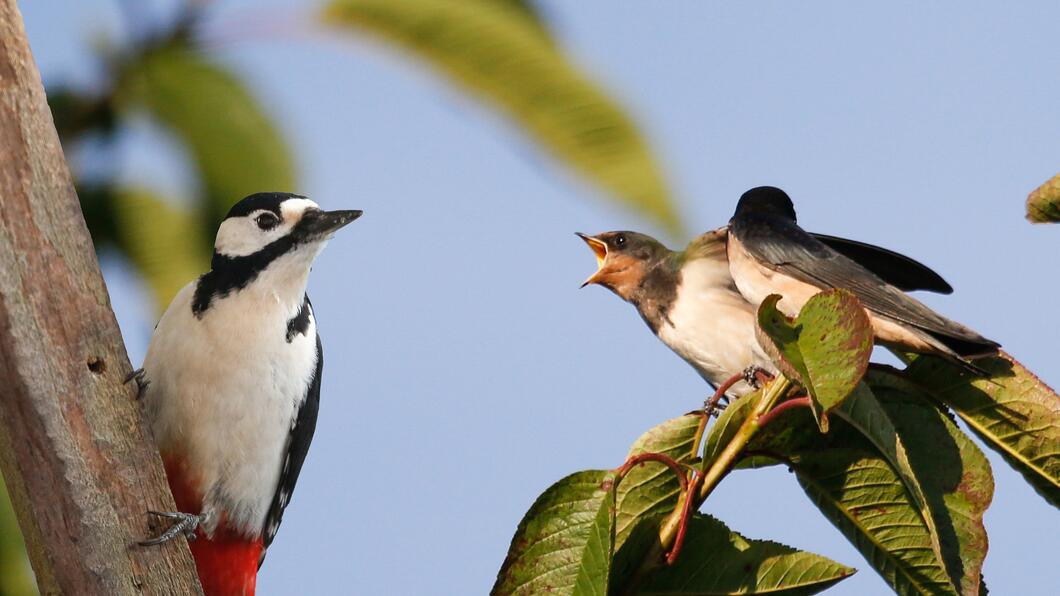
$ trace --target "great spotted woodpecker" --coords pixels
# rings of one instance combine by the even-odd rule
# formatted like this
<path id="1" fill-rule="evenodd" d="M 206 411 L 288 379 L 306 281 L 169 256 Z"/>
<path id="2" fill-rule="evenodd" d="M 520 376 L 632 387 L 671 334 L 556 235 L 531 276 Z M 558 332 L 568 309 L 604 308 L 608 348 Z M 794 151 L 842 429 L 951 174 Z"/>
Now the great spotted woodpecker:
<path id="1" fill-rule="evenodd" d="M 203 589 L 208 596 L 254 594 L 257 571 L 281 523 L 313 435 L 317 418 L 323 359 L 313 308 L 305 291 L 312 262 L 335 232 L 361 215 L 361 211 L 324 211 L 306 197 L 284 193 L 257 193 L 233 205 L 217 231 L 211 270 L 181 289 L 156 325 L 142 369 L 135 374 L 142 401 L 161 454 L 178 512 L 151 512 L 173 522 L 170 528 L 144 545 L 160 544 L 183 534 L 188 537 Z"/>

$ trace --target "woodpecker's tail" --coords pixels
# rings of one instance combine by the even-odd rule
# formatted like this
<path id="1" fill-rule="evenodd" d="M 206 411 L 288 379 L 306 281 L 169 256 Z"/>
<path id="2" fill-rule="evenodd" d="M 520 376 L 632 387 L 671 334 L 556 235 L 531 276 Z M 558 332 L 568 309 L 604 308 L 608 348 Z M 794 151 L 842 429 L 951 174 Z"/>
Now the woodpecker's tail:
<path id="1" fill-rule="evenodd" d="M 189 542 L 204 596 L 255 596 L 257 567 L 264 547 L 262 536 L 252 539 L 227 527 L 222 519 L 210 540 L 199 530 L 196 540 Z M 181 458 L 163 454 L 164 467 L 178 511 L 196 514 L 201 512 L 201 496 L 194 481 Z"/>
<path id="2" fill-rule="evenodd" d="M 202 536 L 190 543 L 191 549 L 205 596 L 254 596 L 258 563 L 264 543 L 260 537 L 252 541 L 248 540 L 245 536 L 219 528 L 209 540 Z"/>

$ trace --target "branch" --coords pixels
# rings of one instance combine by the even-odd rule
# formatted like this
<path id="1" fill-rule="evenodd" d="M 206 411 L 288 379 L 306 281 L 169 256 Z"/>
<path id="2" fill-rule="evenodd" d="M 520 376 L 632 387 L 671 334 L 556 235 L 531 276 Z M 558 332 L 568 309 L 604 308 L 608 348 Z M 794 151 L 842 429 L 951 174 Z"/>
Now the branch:
<path id="1" fill-rule="evenodd" d="M 158 454 L 144 425 L 132 388 L 121 384 L 131 369 L 62 153 L 15 0 L 0 0 L 0 388 L 0 468 L 8 485 L 42 593 L 139 595 L 201 593 L 190 554 L 183 542 L 163 549 L 140 549 L 132 544 L 150 534 L 146 509 L 174 510 Z"/>

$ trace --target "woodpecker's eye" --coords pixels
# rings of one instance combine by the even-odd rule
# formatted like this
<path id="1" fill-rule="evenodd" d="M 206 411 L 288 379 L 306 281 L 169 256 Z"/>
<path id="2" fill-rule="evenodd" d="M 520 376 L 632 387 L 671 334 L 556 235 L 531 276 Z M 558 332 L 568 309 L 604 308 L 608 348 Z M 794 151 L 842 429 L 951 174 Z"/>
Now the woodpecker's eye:
<path id="1" fill-rule="evenodd" d="M 272 213 L 267 212 L 259 215 L 255 220 L 259 228 L 263 230 L 269 230 L 277 226 L 280 220 Z"/>
<path id="2" fill-rule="evenodd" d="M 625 246 L 626 242 L 626 237 L 622 234 L 618 234 L 614 239 L 614 245 L 617 247 L 621 247 Z"/>

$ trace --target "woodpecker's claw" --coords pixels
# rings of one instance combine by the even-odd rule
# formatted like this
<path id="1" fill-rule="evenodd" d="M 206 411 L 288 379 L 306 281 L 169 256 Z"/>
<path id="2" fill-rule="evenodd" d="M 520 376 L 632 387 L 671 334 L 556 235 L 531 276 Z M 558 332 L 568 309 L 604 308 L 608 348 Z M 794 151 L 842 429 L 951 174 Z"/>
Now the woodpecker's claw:
<path id="1" fill-rule="evenodd" d="M 137 387 L 137 394 L 136 396 L 138 400 L 142 398 L 150 382 L 149 380 L 145 378 L 145 370 L 141 368 L 133 371 L 124 381 L 125 384 L 135 380 Z"/>
<path id="2" fill-rule="evenodd" d="M 199 525 L 202 521 L 202 517 L 198 515 L 180 512 L 168 512 L 148 511 L 149 514 L 177 521 L 167 530 L 157 537 L 138 542 L 142 546 L 153 546 L 162 544 L 171 540 L 182 533 L 189 542 L 196 539 L 196 531 Z"/>

